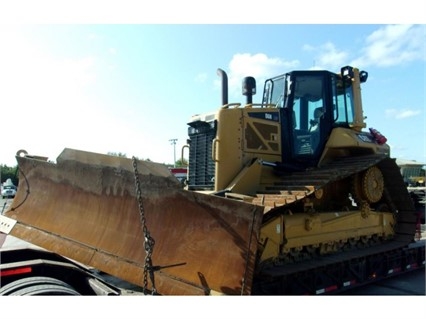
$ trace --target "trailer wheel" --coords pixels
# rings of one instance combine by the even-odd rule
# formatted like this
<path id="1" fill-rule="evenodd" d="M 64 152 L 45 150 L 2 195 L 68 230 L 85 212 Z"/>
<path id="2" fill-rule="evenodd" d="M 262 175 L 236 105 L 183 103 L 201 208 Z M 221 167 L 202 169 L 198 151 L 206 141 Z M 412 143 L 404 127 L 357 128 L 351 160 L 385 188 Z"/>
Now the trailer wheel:
<path id="1" fill-rule="evenodd" d="M 76 290 L 66 283 L 65 282 L 55 278 L 38 276 L 36 277 L 29 277 L 14 281 L 6 285 L 0 289 L 0 295 L 23 295 L 23 293 L 28 293 L 27 289 L 31 288 L 31 292 L 36 287 L 45 286 L 49 286 L 50 291 L 54 294 L 60 294 L 58 293 L 54 293 L 54 287 L 58 287 L 57 292 L 65 292 L 61 294 L 71 294 L 66 292 L 63 288 L 65 288 L 69 292 L 73 291 L 72 295 L 78 294 Z"/>
<path id="2" fill-rule="evenodd" d="M 45 295 L 49 296 L 56 295 L 80 295 L 78 292 L 71 288 L 63 286 L 58 285 L 44 284 L 39 284 L 41 285 L 36 285 L 30 286 L 14 292 L 15 293 L 9 294 L 12 296 L 30 296 Z"/>

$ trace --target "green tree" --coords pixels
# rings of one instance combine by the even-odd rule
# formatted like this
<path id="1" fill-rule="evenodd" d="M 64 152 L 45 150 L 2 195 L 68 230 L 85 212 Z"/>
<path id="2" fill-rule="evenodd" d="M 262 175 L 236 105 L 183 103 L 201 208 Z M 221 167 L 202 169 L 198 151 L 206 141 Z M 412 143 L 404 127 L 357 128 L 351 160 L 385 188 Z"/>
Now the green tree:
<path id="1" fill-rule="evenodd" d="M 107 155 L 122 157 L 127 158 L 127 155 L 125 153 L 117 152 L 108 152 Z M 136 156 L 135 155 L 136 160 L 151 161 L 149 158 L 145 158 L 144 160 L 144 158 L 140 159 Z"/>
<path id="2" fill-rule="evenodd" d="M 180 159 L 176 161 L 175 166 L 178 167 L 187 167 L 188 165 L 188 161 L 184 158 L 182 159 Z"/>
<path id="3" fill-rule="evenodd" d="M 127 157 L 125 153 L 117 152 L 108 152 L 107 155 L 122 157 L 126 158 Z"/>
<path id="4" fill-rule="evenodd" d="M 18 171 L 18 167 L 16 164 L 14 167 L 10 167 L 6 165 L 1 165 L 0 168 L 1 172 L 0 173 L 0 182 L 3 183 L 8 179 L 10 178 L 12 182 L 14 185 L 18 185 L 19 180 Z"/>

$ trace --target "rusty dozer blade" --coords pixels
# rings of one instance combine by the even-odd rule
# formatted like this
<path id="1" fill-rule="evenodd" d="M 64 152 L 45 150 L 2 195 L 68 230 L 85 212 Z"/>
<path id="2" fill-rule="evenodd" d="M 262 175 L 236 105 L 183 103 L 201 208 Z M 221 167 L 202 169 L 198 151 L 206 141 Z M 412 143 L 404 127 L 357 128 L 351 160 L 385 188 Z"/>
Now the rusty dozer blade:
<path id="1" fill-rule="evenodd" d="M 5 215 L 18 221 L 10 234 L 43 248 L 90 266 L 117 277 L 163 295 L 246 294 L 250 294 L 255 264 L 257 244 L 263 208 L 230 199 L 183 190 L 179 182 L 169 171 L 165 165 L 146 161 L 134 161 L 130 159 L 70 149 L 65 149 L 54 163 L 28 156 L 16 156 L 20 173 L 18 192 L 10 208 Z M 154 274 L 153 281 L 148 280 L 144 269 L 147 256 L 141 211 L 138 198 L 142 199 L 146 228 L 155 242 L 151 257 Z M 135 186 L 135 176 L 138 176 L 140 188 L 139 196 Z M 136 174 L 132 163 L 136 163 Z"/>

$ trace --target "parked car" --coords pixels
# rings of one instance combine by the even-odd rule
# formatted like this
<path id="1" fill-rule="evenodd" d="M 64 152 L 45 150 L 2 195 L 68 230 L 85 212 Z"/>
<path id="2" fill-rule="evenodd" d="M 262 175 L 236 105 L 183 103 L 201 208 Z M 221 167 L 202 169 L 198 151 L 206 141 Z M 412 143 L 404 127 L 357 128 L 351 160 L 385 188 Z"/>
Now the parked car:
<path id="1" fill-rule="evenodd" d="M 6 198 L 14 198 L 16 194 L 17 189 L 16 186 L 10 185 L 5 185 L 7 186 L 3 186 L 1 191 L 1 195 L 3 199 Z"/>

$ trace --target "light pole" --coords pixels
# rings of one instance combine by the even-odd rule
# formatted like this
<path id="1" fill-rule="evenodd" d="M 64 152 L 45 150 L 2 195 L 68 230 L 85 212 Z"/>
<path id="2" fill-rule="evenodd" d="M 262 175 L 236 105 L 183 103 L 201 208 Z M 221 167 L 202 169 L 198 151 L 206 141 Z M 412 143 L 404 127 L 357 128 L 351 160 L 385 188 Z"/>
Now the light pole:
<path id="1" fill-rule="evenodd" d="M 168 141 L 172 143 L 170 144 L 173 145 L 174 151 L 174 160 L 173 167 L 176 167 L 176 149 L 175 151 L 177 139 L 171 139 Z"/>

